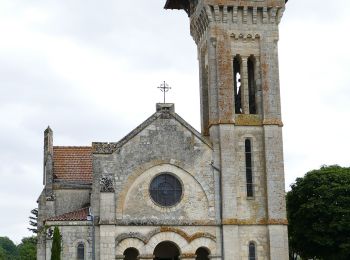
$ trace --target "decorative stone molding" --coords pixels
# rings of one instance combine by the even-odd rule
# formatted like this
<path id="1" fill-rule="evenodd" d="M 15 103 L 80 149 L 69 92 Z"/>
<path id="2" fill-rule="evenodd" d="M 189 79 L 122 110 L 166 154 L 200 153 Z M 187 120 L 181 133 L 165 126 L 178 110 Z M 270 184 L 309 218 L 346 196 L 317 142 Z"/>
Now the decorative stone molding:
<path id="1" fill-rule="evenodd" d="M 260 39 L 261 37 L 259 33 L 255 32 L 252 32 L 248 33 L 244 33 L 246 34 L 240 33 L 231 33 L 230 36 L 232 38 L 237 39 L 235 40 L 242 39 L 246 40 L 249 39 L 253 40 L 257 39 Z"/>
<path id="2" fill-rule="evenodd" d="M 168 227 L 164 226 L 166 227 L 160 227 L 153 230 L 146 235 L 143 235 L 137 232 L 124 233 L 116 237 L 116 244 L 118 244 L 122 241 L 129 238 L 135 238 L 141 241 L 145 244 L 147 244 L 151 238 L 157 234 L 165 232 L 170 232 L 175 233 L 179 235 L 185 239 L 188 243 L 190 243 L 196 239 L 201 238 L 207 238 L 211 240 L 216 241 L 216 237 L 213 235 L 209 233 L 203 232 L 199 232 L 195 233 L 192 235 L 188 235 L 187 233 L 180 229 L 172 227 Z"/>
<path id="3" fill-rule="evenodd" d="M 144 243 L 146 243 L 149 239 L 149 238 L 145 236 L 140 233 L 136 232 L 130 232 L 128 233 L 124 233 L 117 236 L 115 240 L 117 245 L 118 243 L 119 245 L 120 241 L 121 241 L 128 238 L 135 238 L 143 242 Z"/>
<path id="4" fill-rule="evenodd" d="M 211 19 L 212 19 L 211 15 L 209 18 L 208 14 L 208 10 L 203 8 L 199 13 L 199 15 L 194 15 L 191 17 L 190 28 L 191 34 L 195 42 L 198 43 L 204 34 L 207 29 Z"/>
<path id="5" fill-rule="evenodd" d="M 281 126 L 283 126 L 283 122 L 279 119 L 273 118 L 268 118 L 263 120 L 263 125 L 275 125 L 283 127 Z"/>
<path id="6" fill-rule="evenodd" d="M 233 120 L 212 120 L 214 121 L 210 121 L 209 124 L 209 129 L 212 125 L 227 124 L 235 124 L 235 121 Z"/>
<path id="7" fill-rule="evenodd" d="M 200 225 L 201 226 L 210 226 L 219 224 L 213 219 L 209 220 L 187 220 L 189 221 L 183 220 L 179 220 L 175 218 L 174 219 L 150 220 L 140 219 L 136 219 L 132 218 L 134 219 L 116 219 L 115 223 L 116 225 L 125 226 L 131 225 L 140 226 L 148 226 L 169 225 L 194 226 Z"/>
<path id="8" fill-rule="evenodd" d="M 240 126 L 262 126 L 262 120 L 260 116 L 259 115 L 251 114 L 238 114 L 240 115 L 236 115 L 235 120 L 235 125 Z"/>
<path id="9" fill-rule="evenodd" d="M 247 5 L 237 3 L 239 5 L 207 5 L 203 8 L 205 12 L 208 19 L 208 24 L 213 23 L 218 24 L 222 23 L 245 24 L 251 23 L 256 24 L 260 23 L 265 24 L 271 23 L 272 24 L 278 24 L 280 21 L 285 7 L 278 4 L 273 6 L 267 7 L 263 5 L 266 3 L 256 4 L 251 3 Z M 196 17 L 194 13 L 190 18 Z M 257 17 L 262 17 L 261 21 Z"/>
<path id="10" fill-rule="evenodd" d="M 114 192 L 113 181 L 112 177 L 110 176 L 102 176 L 100 180 L 100 191 L 103 192 Z"/>
<path id="11" fill-rule="evenodd" d="M 154 259 L 155 256 L 152 254 L 143 254 L 139 256 L 138 255 L 138 259 L 142 260 L 153 259 Z"/>
<path id="12" fill-rule="evenodd" d="M 224 219 L 222 222 L 223 225 L 288 225 L 288 221 L 285 219 L 260 219 L 256 220 L 248 219 Z"/>

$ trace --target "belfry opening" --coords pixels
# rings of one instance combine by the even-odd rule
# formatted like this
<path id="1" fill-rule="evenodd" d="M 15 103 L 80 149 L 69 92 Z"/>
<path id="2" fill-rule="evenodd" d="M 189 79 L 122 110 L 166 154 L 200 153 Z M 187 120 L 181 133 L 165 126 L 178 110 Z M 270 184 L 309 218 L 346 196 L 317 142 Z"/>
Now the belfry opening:
<path id="1" fill-rule="evenodd" d="M 163 242 L 162 242 L 157 245 L 154 251 L 154 260 L 179 260 L 180 252 L 178 247 L 175 243 L 167 241 Z"/>

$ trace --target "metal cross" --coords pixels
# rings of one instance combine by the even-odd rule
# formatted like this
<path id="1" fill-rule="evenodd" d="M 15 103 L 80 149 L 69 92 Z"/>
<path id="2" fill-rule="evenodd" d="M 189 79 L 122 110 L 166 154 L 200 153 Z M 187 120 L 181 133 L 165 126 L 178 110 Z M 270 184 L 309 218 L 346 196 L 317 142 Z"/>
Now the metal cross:
<path id="1" fill-rule="evenodd" d="M 164 80 L 163 83 L 157 88 L 159 89 L 163 92 L 164 102 L 165 104 L 165 100 L 166 92 L 167 92 L 172 88 L 170 87 L 169 86 Z"/>

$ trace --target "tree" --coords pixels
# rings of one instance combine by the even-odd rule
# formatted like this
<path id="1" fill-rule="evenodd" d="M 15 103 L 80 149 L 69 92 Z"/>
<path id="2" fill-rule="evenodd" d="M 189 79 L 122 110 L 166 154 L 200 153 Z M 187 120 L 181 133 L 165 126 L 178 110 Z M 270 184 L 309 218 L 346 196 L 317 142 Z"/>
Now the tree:
<path id="1" fill-rule="evenodd" d="M 0 259 L 12 260 L 17 258 L 17 248 L 15 244 L 7 237 L 0 237 L 0 246 L 1 250 L 0 251 L 0 255 L 5 255 L 5 257 Z"/>
<path id="2" fill-rule="evenodd" d="M 317 170 L 310 171 L 302 178 L 297 178 L 296 182 L 290 186 L 292 190 L 287 193 L 287 206 L 289 226 L 289 238 L 291 251 L 298 254 L 303 258 L 311 259 L 334 259 L 341 260 L 350 259 L 350 168 L 345 168 L 336 165 L 332 166 L 324 166 Z"/>
<path id="3" fill-rule="evenodd" d="M 24 260 L 35 260 L 36 258 L 37 242 L 37 238 L 33 236 L 34 237 L 27 237 L 23 238 L 21 242 L 17 247 L 19 258 L 19 259 Z"/>
<path id="4" fill-rule="evenodd" d="M 34 227 L 33 228 L 29 228 L 27 229 L 31 231 L 35 234 L 39 233 L 38 232 L 37 227 L 38 209 L 36 208 L 32 209 L 31 212 L 32 216 L 29 216 L 29 222 L 30 226 Z"/>
<path id="5" fill-rule="evenodd" d="M 60 232 L 57 226 L 54 229 L 53 235 L 53 239 L 51 251 L 51 260 L 60 260 L 61 258 L 61 237 Z"/>

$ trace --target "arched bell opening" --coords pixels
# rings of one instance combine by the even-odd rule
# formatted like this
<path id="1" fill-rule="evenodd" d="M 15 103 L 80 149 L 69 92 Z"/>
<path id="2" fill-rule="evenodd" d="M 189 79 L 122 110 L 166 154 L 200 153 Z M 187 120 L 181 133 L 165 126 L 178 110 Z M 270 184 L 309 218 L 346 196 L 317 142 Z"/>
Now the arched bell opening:
<path id="1" fill-rule="evenodd" d="M 201 247 L 197 249 L 195 253 L 196 255 L 196 260 L 209 260 L 210 251 L 207 248 Z"/>
<path id="2" fill-rule="evenodd" d="M 160 243 L 155 247 L 153 255 L 155 256 L 154 259 L 155 260 L 179 260 L 180 253 L 180 249 L 179 248 L 175 243 L 169 241 L 165 241 Z"/>
<path id="3" fill-rule="evenodd" d="M 233 60 L 233 64 L 234 92 L 234 100 L 235 104 L 234 109 L 236 114 L 240 114 L 243 113 L 242 100 L 241 77 L 242 79 L 241 74 L 242 60 L 240 55 L 236 55 Z"/>
<path id="4" fill-rule="evenodd" d="M 138 259 L 139 253 L 137 249 L 133 248 L 127 248 L 124 252 L 124 260 L 136 260 Z"/>

